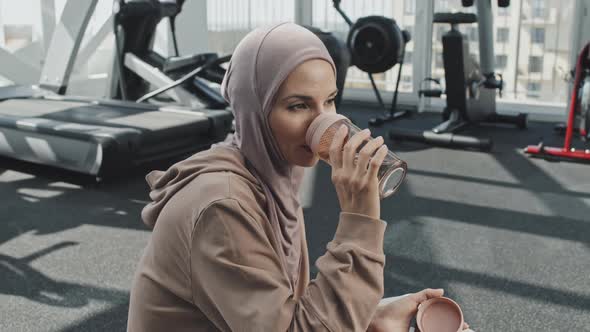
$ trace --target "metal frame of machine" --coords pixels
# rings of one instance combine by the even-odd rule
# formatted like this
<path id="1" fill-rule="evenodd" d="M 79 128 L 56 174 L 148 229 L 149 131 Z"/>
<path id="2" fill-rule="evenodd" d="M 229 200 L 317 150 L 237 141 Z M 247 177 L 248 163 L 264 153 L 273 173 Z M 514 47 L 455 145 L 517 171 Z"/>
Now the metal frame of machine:
<path id="1" fill-rule="evenodd" d="M 565 137 L 563 147 L 547 147 L 541 142 L 540 144 L 526 147 L 523 151 L 532 156 L 556 158 L 569 160 L 590 161 L 590 149 L 577 149 L 572 147 L 573 134 L 578 131 L 582 140 L 587 141 L 590 135 L 588 131 L 590 115 L 590 42 L 582 50 L 578 57 L 575 69 L 575 76 L 569 108 L 568 118 L 565 130 Z M 580 118 L 579 124 L 579 128 L 576 128 L 576 118 Z"/>
<path id="2" fill-rule="evenodd" d="M 231 129 L 232 114 L 228 109 L 214 110 L 170 104 L 160 105 L 123 101 L 64 96 L 84 32 L 98 0 L 68 0 L 48 50 L 39 86 L 12 86 L 0 88 L 0 155 L 26 161 L 75 171 L 101 178 L 147 161 L 185 154 L 207 147 L 214 142 L 222 140 Z"/>
<path id="3" fill-rule="evenodd" d="M 494 68 L 493 31 L 493 20 L 491 6 L 491 0 L 463 1 L 463 6 L 470 6 L 476 3 L 477 14 L 461 13 L 435 13 L 433 23 L 451 23 L 451 28 L 443 37 L 443 56 L 445 71 L 446 93 L 446 106 L 443 112 L 443 122 L 428 131 L 419 131 L 396 128 L 392 129 L 389 134 L 392 139 L 414 141 L 436 145 L 452 147 L 490 150 L 493 144 L 491 139 L 456 134 L 470 125 L 480 123 L 504 123 L 513 124 L 522 130 L 527 127 L 527 114 L 509 115 L 497 114 L 496 109 L 496 91 L 502 91 L 503 81 L 497 79 Z M 458 24 L 478 22 L 480 63 L 475 63 L 469 58 L 468 45 L 463 35 L 458 29 Z M 442 90 L 432 89 L 419 90 L 419 98 L 430 97 L 438 97 L 442 94 Z M 498 6 L 508 6 L 510 1 L 498 1 Z M 436 79 L 428 78 L 426 80 L 437 81 Z"/>

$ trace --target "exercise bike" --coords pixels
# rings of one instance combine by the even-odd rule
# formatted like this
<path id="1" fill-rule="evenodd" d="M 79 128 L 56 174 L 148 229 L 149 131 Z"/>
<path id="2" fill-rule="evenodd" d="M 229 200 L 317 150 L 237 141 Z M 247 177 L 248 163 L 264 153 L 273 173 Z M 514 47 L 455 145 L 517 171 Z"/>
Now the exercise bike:
<path id="1" fill-rule="evenodd" d="M 347 46 L 351 56 L 351 63 L 362 71 L 367 73 L 380 106 L 385 111 L 383 115 L 369 120 L 370 126 L 378 126 L 408 114 L 406 110 L 401 111 L 397 110 L 398 93 L 405 52 L 405 46 L 411 39 L 410 32 L 400 29 L 395 20 L 387 17 L 373 15 L 360 18 L 354 23 L 340 7 L 340 0 L 333 0 L 333 5 L 336 10 L 350 27 L 347 37 Z M 394 67 L 399 63 L 397 79 L 392 102 L 388 110 L 373 79 L 373 73 L 383 73 Z"/>
<path id="2" fill-rule="evenodd" d="M 184 0 L 137 0 L 131 1 L 115 0 L 113 8 L 113 20 L 116 43 L 116 61 L 118 72 L 113 84 L 118 87 L 112 90 L 118 92 L 112 97 L 125 100 L 145 101 L 165 93 L 169 100 L 187 106 L 204 106 L 209 109 L 224 109 L 228 107 L 227 103 L 218 91 L 209 86 L 209 82 L 220 84 L 226 71 L 221 65 L 230 60 L 230 55 L 220 57 L 215 53 L 204 53 L 185 56 L 179 56 L 175 25 L 176 16 L 182 11 Z M 151 49 L 157 26 L 165 18 L 169 19 L 175 56 L 165 58 Z M 156 91 L 149 91 L 152 86 L 156 87 Z"/>
<path id="3" fill-rule="evenodd" d="M 565 135 L 564 146 L 560 148 L 556 147 L 545 147 L 542 142 L 534 146 L 529 146 L 525 148 L 524 152 L 532 156 L 548 157 L 553 158 L 586 161 L 590 161 L 590 149 L 578 149 L 572 148 L 572 138 L 576 132 L 582 140 L 586 142 L 590 140 L 590 42 L 582 50 L 577 59 L 572 94 L 569 105 L 569 109 L 568 120 L 565 129 Z"/>
<path id="4" fill-rule="evenodd" d="M 451 25 L 451 29 L 442 37 L 443 49 L 443 57 L 446 88 L 444 92 L 446 96 L 446 106 L 442 113 L 443 122 L 428 131 L 418 131 L 396 128 L 390 131 L 390 139 L 413 141 L 442 146 L 486 150 L 490 150 L 493 144 L 491 138 L 482 138 L 456 134 L 467 127 L 480 123 L 504 123 L 513 124 L 519 128 L 523 129 L 527 127 L 527 114 L 509 115 L 503 115 L 496 113 L 496 94 L 501 93 L 503 86 L 503 78 L 494 72 L 493 35 L 493 26 L 490 0 L 476 0 L 477 15 L 470 13 L 434 13 L 433 23 L 446 23 Z M 470 57 L 468 41 L 458 29 L 459 24 L 469 24 L 478 22 L 479 37 L 480 65 Z M 419 93 L 420 103 L 424 97 L 440 97 L 443 93 L 442 89 L 421 89 Z M 509 1 L 498 1 L 500 7 L 509 5 Z M 463 6 L 473 5 L 473 1 L 463 1 Z M 438 79 L 428 78 L 426 80 L 439 83 Z"/>

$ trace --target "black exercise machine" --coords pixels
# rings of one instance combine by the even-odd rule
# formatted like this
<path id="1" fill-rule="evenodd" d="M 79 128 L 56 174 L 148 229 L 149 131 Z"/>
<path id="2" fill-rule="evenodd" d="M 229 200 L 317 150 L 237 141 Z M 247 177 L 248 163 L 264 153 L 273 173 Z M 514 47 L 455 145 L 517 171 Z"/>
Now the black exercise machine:
<path id="1" fill-rule="evenodd" d="M 134 0 L 130 1 L 116 0 L 113 9 L 113 18 L 116 43 L 116 61 L 119 76 L 115 83 L 118 93 L 112 97 L 127 100 L 138 100 L 150 92 L 150 86 L 154 86 L 158 89 L 166 87 L 183 77 L 188 76 L 173 89 L 164 89 L 168 96 L 176 102 L 187 106 L 202 105 L 210 109 L 225 109 L 228 105 L 218 91 L 210 87 L 207 81 L 220 84 L 226 71 L 221 65 L 229 60 L 230 56 L 219 57 L 216 53 L 205 53 L 183 56 L 179 56 L 175 24 L 177 15 L 182 11 L 184 0 Z M 152 46 L 157 26 L 165 18 L 169 19 L 172 38 L 175 52 L 175 56 L 165 58 L 152 50 Z M 195 68 L 201 68 L 191 75 Z"/>
<path id="2" fill-rule="evenodd" d="M 333 0 L 333 6 L 350 27 L 347 38 L 347 46 L 351 55 L 351 64 L 367 73 L 380 106 L 386 113 L 382 116 L 370 119 L 369 125 L 378 126 L 384 123 L 406 115 L 407 111 L 397 111 L 397 104 L 398 92 L 405 53 L 405 46 L 411 39 L 410 33 L 405 30 L 401 30 L 394 19 L 376 15 L 359 18 L 356 22 L 352 22 L 340 7 L 340 0 Z M 373 74 L 385 72 L 399 63 L 397 80 L 391 107 L 387 109 L 373 78 Z"/>
<path id="3" fill-rule="evenodd" d="M 469 13 L 435 13 L 433 23 L 450 23 L 451 29 L 442 37 L 446 92 L 446 106 L 442 114 L 443 122 L 428 131 L 418 131 L 396 128 L 390 131 L 390 139 L 416 141 L 435 145 L 486 150 L 492 149 L 492 139 L 455 134 L 471 125 L 482 123 L 502 123 L 513 124 L 522 129 L 527 128 L 527 114 L 509 115 L 503 115 L 496 113 L 496 91 L 502 92 L 503 85 L 502 77 L 498 80 L 494 70 L 491 0 L 477 0 L 477 15 Z M 468 24 L 478 22 L 480 54 L 480 65 L 470 58 L 468 42 L 458 29 L 458 24 Z M 429 89 L 419 91 L 420 98 L 429 97 L 439 97 L 443 94 L 441 89 Z M 498 1 L 499 6 L 509 6 L 509 1 Z M 463 1 L 464 6 L 473 5 L 473 1 Z"/>

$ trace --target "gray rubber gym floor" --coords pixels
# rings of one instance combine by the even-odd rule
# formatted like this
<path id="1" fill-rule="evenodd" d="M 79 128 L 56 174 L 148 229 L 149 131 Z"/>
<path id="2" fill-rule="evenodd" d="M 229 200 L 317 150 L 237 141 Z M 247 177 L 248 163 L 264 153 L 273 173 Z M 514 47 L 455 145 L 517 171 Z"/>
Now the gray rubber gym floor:
<path id="1" fill-rule="evenodd" d="M 400 192 L 382 202 L 382 217 L 389 222 L 384 243 L 387 257 L 385 276 L 386 296 L 398 295 L 428 287 L 443 287 L 448 295 L 461 303 L 467 320 L 475 331 L 590 331 L 590 165 L 531 159 L 522 154 L 521 148 L 528 144 L 535 144 L 544 136 L 557 143 L 562 140 L 552 133 L 552 123 L 533 123 L 527 132 L 505 127 L 479 127 L 479 134 L 490 136 L 496 141 L 493 153 L 436 148 L 412 143 L 387 142 L 389 146 L 408 162 L 410 173 Z M 96 186 L 76 175 L 0 159 L 0 331 L 121 331 L 125 330 L 130 285 L 135 266 L 150 235 L 138 218 L 148 196 L 148 190 L 143 178 L 148 168 L 165 167 L 165 163 L 140 169 Z M 328 166 L 320 164 L 307 178 L 304 201 L 310 253 L 313 262 L 322 254 L 335 229 L 339 209 Z M 430 127 L 439 117 L 421 116 L 399 122 L 394 126 Z M 373 111 L 361 111 L 349 106 L 342 111 L 364 126 Z M 376 134 L 386 133 L 381 128 Z"/>

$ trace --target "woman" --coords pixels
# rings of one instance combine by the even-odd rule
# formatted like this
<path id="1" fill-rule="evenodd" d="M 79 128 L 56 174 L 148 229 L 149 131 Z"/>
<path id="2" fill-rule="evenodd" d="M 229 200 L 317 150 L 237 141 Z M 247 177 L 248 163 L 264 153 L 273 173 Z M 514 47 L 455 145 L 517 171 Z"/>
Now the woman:
<path id="1" fill-rule="evenodd" d="M 319 272 L 314 280 L 309 281 L 309 265 L 302 209 L 297 198 L 304 167 L 314 166 L 319 159 L 305 144 L 305 131 L 316 116 L 324 112 L 335 112 L 334 99 L 336 92 L 335 67 L 325 47 L 315 35 L 296 24 L 284 23 L 255 30 L 247 35 L 236 48 L 222 85 L 222 92 L 232 107 L 236 122 L 236 132 L 229 142 L 214 146 L 174 165 L 165 172 L 155 171 L 147 175 L 153 201 L 142 212 L 143 221 L 154 231 L 138 267 L 133 283 L 129 313 L 128 331 L 363 331 L 406 331 L 419 303 L 430 297 L 442 296 L 442 290 L 426 290 L 378 307 L 383 294 L 383 237 L 386 223 L 381 220 L 376 173 L 387 151 L 382 138 L 374 139 L 364 147 L 358 162 L 354 163 L 354 151 L 370 135 L 368 131 L 357 134 L 344 144 L 345 130 L 340 130 L 331 148 L 332 178 L 342 210 L 337 231 L 325 254 L 316 261 Z"/>

